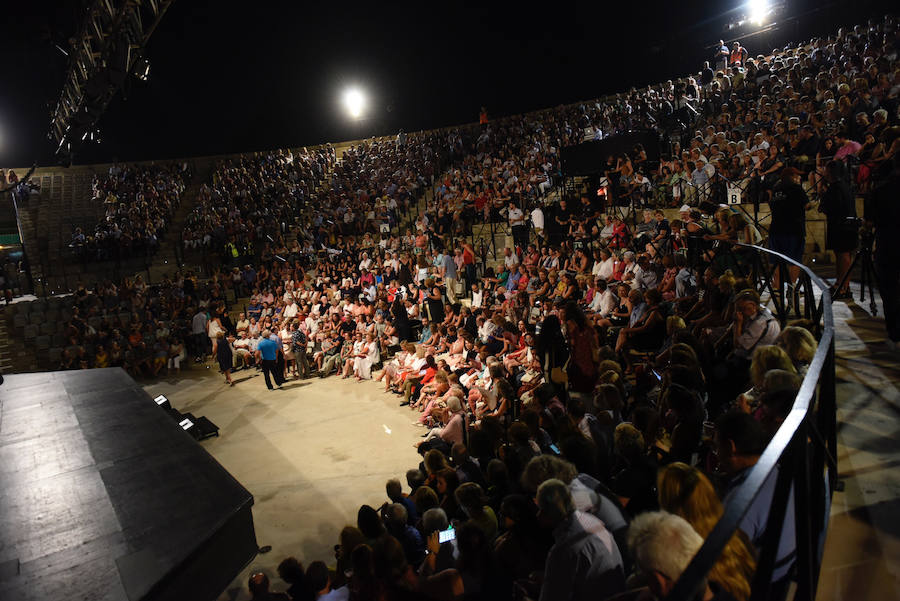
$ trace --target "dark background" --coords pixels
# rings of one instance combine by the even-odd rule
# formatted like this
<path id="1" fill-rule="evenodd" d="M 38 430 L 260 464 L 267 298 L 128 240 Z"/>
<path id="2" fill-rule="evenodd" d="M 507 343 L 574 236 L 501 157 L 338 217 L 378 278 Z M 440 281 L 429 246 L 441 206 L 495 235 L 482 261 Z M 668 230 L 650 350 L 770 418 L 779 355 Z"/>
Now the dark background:
<path id="1" fill-rule="evenodd" d="M 724 32 L 724 24 L 740 17 L 744 3 L 733 0 L 676 2 L 548 2 L 539 4 L 463 1 L 440 3 L 311 3 L 288 1 L 177 0 L 152 37 L 147 53 L 152 65 L 149 83 L 132 80 L 99 121 L 103 143 L 82 146 L 75 154 L 75 163 L 168 158 L 269 149 L 429 128 L 475 121 L 482 104 L 496 117 L 590 98 L 695 72 L 719 37 L 736 38 Z M 57 104 L 68 60 L 53 44 L 66 48 L 83 16 L 85 0 L 30 0 L 4 9 L 0 26 L 0 166 L 53 163 L 54 144 L 47 139 L 50 109 Z M 822 3 L 811 0 L 787 0 L 774 31 L 740 38 L 752 55 L 883 14 L 893 3 L 871 0 Z M 340 101 L 341 91 L 349 85 L 359 85 L 370 97 L 366 119 L 354 123 L 345 117 Z"/>

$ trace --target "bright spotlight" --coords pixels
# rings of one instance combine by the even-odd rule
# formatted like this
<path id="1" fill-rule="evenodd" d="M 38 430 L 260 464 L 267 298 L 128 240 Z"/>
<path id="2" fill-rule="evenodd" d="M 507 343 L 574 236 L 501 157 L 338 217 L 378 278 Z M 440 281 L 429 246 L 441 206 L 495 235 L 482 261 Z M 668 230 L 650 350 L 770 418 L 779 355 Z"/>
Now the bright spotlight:
<path id="1" fill-rule="evenodd" d="M 362 92 L 357 89 L 349 89 L 344 93 L 343 102 L 349 114 L 352 118 L 357 119 L 361 117 L 365 108 L 366 100 Z"/>
<path id="2" fill-rule="evenodd" d="M 750 0 L 747 5 L 748 8 L 749 20 L 758 25 L 762 25 L 770 11 L 770 4 L 769 0 Z"/>

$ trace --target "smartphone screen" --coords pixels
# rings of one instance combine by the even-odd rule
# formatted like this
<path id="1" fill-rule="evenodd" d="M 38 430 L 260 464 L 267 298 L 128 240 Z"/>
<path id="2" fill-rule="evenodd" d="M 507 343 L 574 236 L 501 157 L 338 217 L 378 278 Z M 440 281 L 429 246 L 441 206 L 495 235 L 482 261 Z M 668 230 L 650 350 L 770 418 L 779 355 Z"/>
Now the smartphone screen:
<path id="1" fill-rule="evenodd" d="M 560 453 L 560 451 L 557 445 L 555 444 L 550 444 L 549 447 L 555 454 L 559 455 Z"/>
<path id="2" fill-rule="evenodd" d="M 443 544 L 444 543 L 450 541 L 455 540 L 456 536 L 455 531 L 452 525 L 446 530 L 440 531 L 439 536 L 439 543 Z"/>
<path id="3" fill-rule="evenodd" d="M 651 371 L 658 381 L 661 381 L 661 376 L 655 369 L 651 369 Z"/>

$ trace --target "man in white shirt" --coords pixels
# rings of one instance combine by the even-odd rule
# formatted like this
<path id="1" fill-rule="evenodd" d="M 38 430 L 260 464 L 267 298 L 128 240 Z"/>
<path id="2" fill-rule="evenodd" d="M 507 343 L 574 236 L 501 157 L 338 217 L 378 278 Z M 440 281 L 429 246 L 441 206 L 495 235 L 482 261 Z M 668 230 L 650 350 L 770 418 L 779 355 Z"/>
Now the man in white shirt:
<path id="1" fill-rule="evenodd" d="M 252 363 L 255 349 L 251 347 L 253 341 L 249 338 L 247 330 L 242 330 L 239 334 L 239 338 L 235 339 L 232 345 L 235 351 L 234 358 L 235 367 L 249 367 Z"/>
<path id="2" fill-rule="evenodd" d="M 367 252 L 362 252 L 362 259 L 359 264 L 359 271 L 365 270 L 369 270 L 371 266 L 372 262 L 369 257 Z"/>
<path id="3" fill-rule="evenodd" d="M 754 144 L 750 148 L 750 152 L 753 154 L 760 150 L 768 151 L 769 143 L 765 139 L 761 132 L 754 135 Z"/>
<path id="4" fill-rule="evenodd" d="M 200 363 L 203 357 L 206 353 L 206 343 L 208 316 L 205 310 L 199 307 L 192 319 L 192 336 L 195 358 L 195 362 Z"/>
<path id="5" fill-rule="evenodd" d="M 541 206 L 538 203 L 531 212 L 532 225 L 535 231 L 536 237 L 536 241 L 538 248 L 542 247 L 545 236 L 544 232 L 545 224 L 545 217 Z"/>
<path id="6" fill-rule="evenodd" d="M 516 246 L 524 251 L 528 243 L 528 235 L 525 216 L 523 212 L 514 202 L 510 202 L 508 209 L 508 219 L 515 247 Z"/>
<path id="7" fill-rule="evenodd" d="M 617 307 L 619 300 L 612 290 L 608 288 L 606 280 L 598 278 L 595 282 L 595 292 L 588 309 L 603 318 L 607 318 Z"/>
<path id="8" fill-rule="evenodd" d="M 289 304 L 287 304 L 283 311 L 283 318 L 292 318 L 296 317 L 299 310 L 299 308 L 294 299 L 292 298 Z"/>
<path id="9" fill-rule="evenodd" d="M 518 267 L 519 261 L 518 256 L 508 247 L 504 249 L 504 264 L 507 270 L 511 273 Z"/>

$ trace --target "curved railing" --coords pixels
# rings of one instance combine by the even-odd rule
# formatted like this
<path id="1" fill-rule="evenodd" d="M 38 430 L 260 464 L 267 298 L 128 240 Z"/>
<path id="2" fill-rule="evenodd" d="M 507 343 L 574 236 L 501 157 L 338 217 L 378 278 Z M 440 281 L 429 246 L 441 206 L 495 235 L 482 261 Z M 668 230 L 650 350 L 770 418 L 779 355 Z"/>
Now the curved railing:
<path id="1" fill-rule="evenodd" d="M 775 314 L 783 325 L 792 318 L 812 320 L 822 332 L 818 347 L 789 414 L 746 479 L 735 492 L 719 520 L 667 599 L 683 601 L 694 599 L 706 582 L 706 576 L 735 532 L 767 480 L 776 472 L 776 484 L 755 576 L 752 585 L 751 600 L 768 600 L 776 556 L 791 491 L 794 495 L 796 558 L 794 574 L 798 586 L 794 599 L 808 601 L 815 599 L 831 495 L 835 487 L 837 473 L 836 456 L 835 347 L 831 297 L 828 286 L 808 268 L 785 256 L 757 246 L 738 245 L 753 251 L 752 273 L 757 289 L 771 300 Z M 786 273 L 788 265 L 801 267 L 801 275 L 793 302 L 787 302 L 784 295 L 772 284 L 776 272 Z"/>

